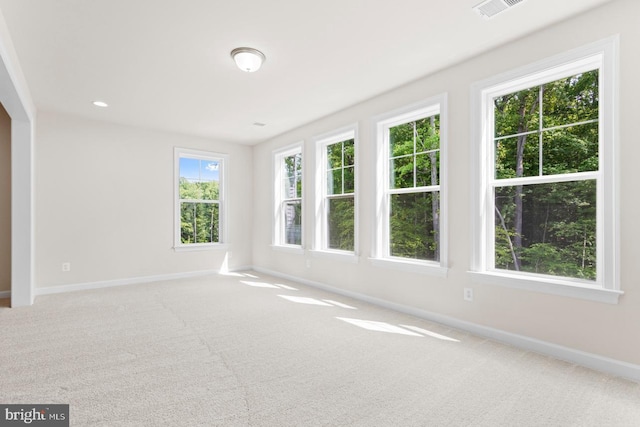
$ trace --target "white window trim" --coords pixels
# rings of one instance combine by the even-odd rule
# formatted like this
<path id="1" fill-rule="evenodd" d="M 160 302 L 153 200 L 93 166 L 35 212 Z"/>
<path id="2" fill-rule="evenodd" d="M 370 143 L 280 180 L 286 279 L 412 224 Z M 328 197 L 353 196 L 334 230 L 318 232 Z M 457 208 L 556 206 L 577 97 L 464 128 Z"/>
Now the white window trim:
<path id="1" fill-rule="evenodd" d="M 323 250 L 316 250 L 314 249 L 309 251 L 309 255 L 316 258 L 323 258 L 327 259 L 341 262 L 354 263 L 354 264 L 359 262 L 359 257 L 356 253 L 349 251 L 335 250 L 331 249 Z"/>
<path id="2" fill-rule="evenodd" d="M 447 177 L 448 153 L 448 125 L 447 108 L 448 95 L 444 93 L 404 107 L 377 116 L 372 119 L 374 128 L 373 133 L 376 137 L 376 164 L 374 180 L 376 184 L 376 218 L 373 224 L 374 246 L 370 263 L 375 266 L 416 273 L 421 273 L 439 277 L 446 277 L 448 273 L 448 181 Z M 388 201 L 386 195 L 386 190 L 389 179 L 389 158 L 387 136 L 387 131 L 390 127 L 410 121 L 430 116 L 436 114 L 440 114 L 440 181 L 439 185 L 440 207 L 440 261 L 419 260 L 390 256 L 389 249 Z"/>
<path id="3" fill-rule="evenodd" d="M 591 44 L 473 84 L 471 88 L 472 122 L 471 130 L 472 152 L 471 164 L 472 212 L 471 236 L 472 246 L 470 274 L 475 281 L 520 289 L 614 304 L 623 293 L 620 289 L 619 276 L 619 204 L 618 166 L 618 82 L 617 73 L 619 36 L 617 35 Z M 597 211 L 597 278 L 595 282 L 561 277 L 497 270 L 490 266 L 491 257 L 488 253 L 493 246 L 489 239 L 489 230 L 493 225 L 493 218 L 484 207 L 491 203 L 489 191 L 488 160 L 492 154 L 488 140 L 491 136 L 485 124 L 492 122 L 492 110 L 488 106 L 491 99 L 499 93 L 508 93 L 585 71 L 594 65 L 599 68 L 600 137 L 602 142 L 600 146 L 597 197 L 599 207 Z"/>
<path id="4" fill-rule="evenodd" d="M 279 244 L 271 244 L 270 246 L 272 250 L 279 252 L 297 255 L 304 255 L 305 251 L 303 247 L 299 245 Z"/>
<path id="5" fill-rule="evenodd" d="M 227 224 L 227 172 L 229 165 L 229 156 L 225 154 L 204 151 L 184 148 L 174 147 L 174 244 L 173 249 L 176 251 L 228 250 L 229 246 L 228 243 Z M 179 160 L 182 157 L 198 158 L 208 160 L 216 160 L 220 162 L 219 177 L 220 182 L 218 203 L 219 205 L 219 242 L 185 244 L 181 243 L 181 229 L 180 222 L 181 218 L 180 205 L 179 182 L 180 173 Z"/>
<path id="6" fill-rule="evenodd" d="M 305 234 L 305 209 L 304 204 L 306 188 L 304 180 L 306 162 L 304 152 L 304 141 L 299 142 L 278 149 L 273 152 L 272 198 L 273 202 L 272 213 L 272 248 L 279 251 L 296 254 L 304 254 Z M 285 243 L 284 234 L 284 227 L 282 221 L 281 208 L 283 199 L 282 190 L 282 169 L 281 165 L 284 158 L 299 153 L 302 155 L 302 182 L 301 207 L 302 211 L 301 226 L 301 245 L 296 245 Z"/>
<path id="7" fill-rule="evenodd" d="M 312 256 L 328 257 L 338 261 L 358 262 L 359 254 L 359 172 L 359 151 L 358 124 L 354 123 L 317 136 L 313 138 L 315 149 L 315 212 L 313 248 L 310 252 Z M 326 201 L 327 197 L 326 182 L 326 147 L 333 143 L 354 139 L 354 247 L 354 251 L 331 249 L 327 247 Z"/>

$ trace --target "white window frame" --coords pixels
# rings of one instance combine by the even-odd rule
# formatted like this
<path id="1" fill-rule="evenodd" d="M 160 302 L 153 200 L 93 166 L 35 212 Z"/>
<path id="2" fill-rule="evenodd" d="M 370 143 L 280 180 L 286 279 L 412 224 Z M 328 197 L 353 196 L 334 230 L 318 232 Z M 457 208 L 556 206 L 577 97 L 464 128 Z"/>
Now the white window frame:
<path id="1" fill-rule="evenodd" d="M 474 84 L 471 89 L 472 115 L 471 139 L 473 143 L 472 158 L 472 236 L 473 244 L 470 275 L 478 282 L 615 304 L 623 293 L 619 288 L 619 242 L 617 156 L 618 137 L 617 114 L 617 91 L 618 37 L 615 36 Z M 599 68 L 599 131 L 600 135 L 598 172 L 581 173 L 597 180 L 596 223 L 596 265 L 597 277 L 595 281 L 494 269 L 494 228 L 493 171 L 493 99 L 498 96 Z M 557 176 L 539 178 L 540 182 L 557 181 Z"/>
<path id="2" fill-rule="evenodd" d="M 306 187 L 304 182 L 305 164 L 304 145 L 302 141 L 277 150 L 273 152 L 273 187 L 272 236 L 272 248 L 282 250 L 303 254 L 305 240 L 305 225 L 304 214 L 305 210 L 304 203 Z M 282 184 L 284 171 L 283 166 L 284 159 L 300 153 L 302 162 L 302 174 L 301 178 L 302 182 L 302 188 L 301 197 L 291 198 L 284 194 Z M 295 245 L 286 243 L 283 209 L 284 202 L 300 199 L 301 209 L 301 245 Z"/>
<path id="3" fill-rule="evenodd" d="M 447 93 L 377 116 L 373 118 L 374 128 L 373 132 L 376 137 L 376 165 L 374 182 L 376 183 L 376 217 L 373 233 L 375 237 L 374 248 L 370 261 L 375 266 L 398 269 L 411 272 L 422 273 L 439 277 L 446 277 L 448 273 L 448 199 L 447 190 L 448 138 Z M 396 126 L 431 116 L 440 115 L 440 170 L 439 185 L 427 187 L 430 191 L 438 191 L 440 200 L 439 261 L 410 259 L 390 255 L 390 233 L 389 226 L 390 204 L 390 193 L 414 192 L 421 187 L 404 190 L 400 189 L 393 190 L 389 188 L 389 129 Z"/>
<path id="4" fill-rule="evenodd" d="M 225 154 L 216 153 L 198 150 L 175 147 L 174 150 L 174 251 L 186 251 L 220 249 L 227 250 L 227 193 L 226 189 L 227 181 L 227 172 L 229 161 L 229 156 Z M 180 159 L 184 157 L 219 162 L 219 197 L 217 202 L 219 207 L 219 241 L 210 243 L 197 243 L 185 244 L 181 242 L 181 211 L 180 206 L 181 202 L 179 190 L 180 168 Z"/>
<path id="5" fill-rule="evenodd" d="M 315 147 L 315 203 L 314 242 L 312 255 L 317 256 L 333 257 L 338 260 L 352 262 L 357 262 L 359 253 L 359 240 L 358 189 L 359 185 L 358 180 L 359 161 L 358 144 L 358 124 L 352 124 L 318 136 L 313 139 Z M 326 149 L 328 145 L 354 139 L 354 190 L 353 194 L 354 204 L 354 251 L 347 251 L 328 248 L 328 199 L 334 196 L 328 195 L 326 178 L 327 170 L 327 156 Z"/>

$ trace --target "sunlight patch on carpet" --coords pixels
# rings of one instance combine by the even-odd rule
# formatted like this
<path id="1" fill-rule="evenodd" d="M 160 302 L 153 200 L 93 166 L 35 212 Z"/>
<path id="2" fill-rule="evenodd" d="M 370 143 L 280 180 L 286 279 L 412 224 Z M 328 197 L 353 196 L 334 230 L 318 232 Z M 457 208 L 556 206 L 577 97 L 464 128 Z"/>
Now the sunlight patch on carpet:
<path id="1" fill-rule="evenodd" d="M 298 303 L 314 305 L 327 306 L 332 306 L 332 305 L 317 299 L 306 297 L 300 297 L 284 295 L 277 295 L 280 297 L 290 301 Z"/>
<path id="2" fill-rule="evenodd" d="M 441 340 L 455 342 L 460 342 L 459 340 L 449 337 L 433 332 L 429 331 L 425 329 L 413 326 L 405 325 L 400 325 L 401 327 L 409 329 L 424 335 L 439 339 Z"/>
<path id="3" fill-rule="evenodd" d="M 332 300 L 326 299 L 323 300 L 323 301 L 328 303 L 339 307 L 348 309 L 352 309 L 356 310 L 357 308 L 343 303 Z"/>
<path id="4" fill-rule="evenodd" d="M 384 322 L 356 319 L 349 318 L 335 317 L 338 319 L 365 329 L 375 331 L 392 333 L 413 336 L 420 337 L 424 336 L 415 332 Z"/>
<path id="5" fill-rule="evenodd" d="M 246 277 L 246 275 L 245 274 L 231 271 L 227 271 L 225 272 L 221 271 L 218 273 L 222 276 L 237 277 Z"/>
<path id="6" fill-rule="evenodd" d="M 281 289 L 279 286 L 272 284 L 264 282 L 241 281 L 240 281 L 240 283 L 250 286 L 254 287 L 267 288 Z"/>

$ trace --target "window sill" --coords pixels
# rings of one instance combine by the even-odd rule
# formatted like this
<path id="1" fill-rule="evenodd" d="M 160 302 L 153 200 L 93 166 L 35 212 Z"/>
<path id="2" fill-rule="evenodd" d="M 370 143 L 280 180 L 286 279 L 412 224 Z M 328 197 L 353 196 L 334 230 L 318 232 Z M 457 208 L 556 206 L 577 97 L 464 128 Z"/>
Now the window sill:
<path id="1" fill-rule="evenodd" d="M 184 245 L 174 246 L 173 248 L 175 252 L 203 251 L 218 250 L 229 250 L 229 244 L 219 243 L 215 243 L 213 244 L 198 244 Z"/>
<path id="2" fill-rule="evenodd" d="M 617 304 L 620 296 L 624 294 L 623 291 L 600 288 L 579 282 L 573 282 L 565 280 L 549 278 L 530 277 L 517 274 L 512 274 L 490 271 L 479 272 L 468 271 L 474 281 L 479 283 L 502 286 L 517 289 L 581 299 L 610 304 Z"/>
<path id="3" fill-rule="evenodd" d="M 273 244 L 275 245 L 271 245 L 271 248 L 276 251 L 281 252 L 299 255 L 304 255 L 304 250 L 302 246 L 290 245 L 277 245 Z"/>
<path id="4" fill-rule="evenodd" d="M 354 263 L 354 264 L 359 262 L 359 257 L 353 252 L 333 250 L 312 250 L 308 252 L 313 256 L 316 257 L 332 259 L 338 261 Z"/>
<path id="5" fill-rule="evenodd" d="M 379 267 L 395 269 L 408 272 L 424 274 L 433 276 L 446 278 L 448 274 L 448 268 L 444 267 L 440 264 L 436 262 L 414 260 L 399 258 L 394 258 L 390 257 L 388 258 L 369 258 L 372 265 Z"/>

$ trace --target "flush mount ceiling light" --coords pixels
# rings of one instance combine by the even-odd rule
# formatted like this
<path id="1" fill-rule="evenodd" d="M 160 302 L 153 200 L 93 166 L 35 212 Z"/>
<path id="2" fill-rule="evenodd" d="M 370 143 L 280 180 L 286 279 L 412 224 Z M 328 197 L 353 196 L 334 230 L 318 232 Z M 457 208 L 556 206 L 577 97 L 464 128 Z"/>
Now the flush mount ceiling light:
<path id="1" fill-rule="evenodd" d="M 266 59 L 265 55 L 261 52 L 255 49 L 246 47 L 242 47 L 231 50 L 231 55 L 238 67 L 242 70 L 246 72 L 254 72 L 258 70 Z"/>
<path id="2" fill-rule="evenodd" d="M 104 107 L 102 108 L 108 107 L 108 104 L 106 102 L 102 101 L 95 101 L 94 100 L 93 105 L 99 107 Z"/>

